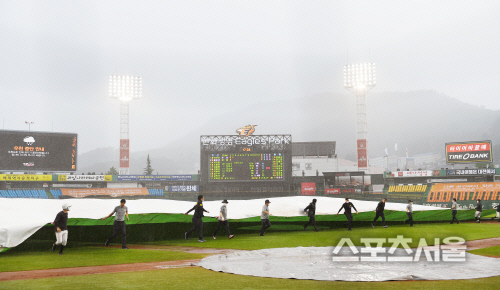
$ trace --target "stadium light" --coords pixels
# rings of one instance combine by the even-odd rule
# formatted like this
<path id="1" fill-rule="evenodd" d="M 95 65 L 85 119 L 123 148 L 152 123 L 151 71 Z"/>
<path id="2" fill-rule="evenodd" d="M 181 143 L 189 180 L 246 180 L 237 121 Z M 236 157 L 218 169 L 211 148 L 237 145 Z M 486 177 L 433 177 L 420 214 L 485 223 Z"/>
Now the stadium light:
<path id="1" fill-rule="evenodd" d="M 366 93 L 376 85 L 375 63 L 362 63 L 360 64 L 345 65 L 343 69 L 344 71 L 344 87 L 354 93 L 357 99 L 357 148 L 358 170 L 368 170 L 367 140 L 367 130 L 366 107 L 366 103 L 365 99 Z"/>
<path id="2" fill-rule="evenodd" d="M 375 64 L 373 63 L 361 63 L 363 64 L 345 65 L 344 68 L 344 87 L 348 89 L 359 90 L 363 90 L 370 89 L 374 87 L 376 83 Z"/>
<path id="3" fill-rule="evenodd" d="M 35 123 L 33 122 L 31 122 L 25 121 L 25 125 L 26 123 L 29 127 L 29 131 L 30 131 L 31 125 Z"/>
<path id="4" fill-rule="evenodd" d="M 131 101 L 134 99 L 140 99 L 142 96 L 142 78 L 133 76 L 109 76 L 109 91 L 110 97 L 119 99 L 120 101 L 127 102 Z"/>
<path id="5" fill-rule="evenodd" d="M 134 76 L 118 76 L 114 75 L 109 77 L 109 94 L 111 98 L 119 99 L 120 103 L 120 162 L 119 175 L 127 175 L 130 173 L 129 168 L 129 161 L 130 157 L 129 152 L 129 103 L 133 100 L 142 98 L 142 78 Z"/>

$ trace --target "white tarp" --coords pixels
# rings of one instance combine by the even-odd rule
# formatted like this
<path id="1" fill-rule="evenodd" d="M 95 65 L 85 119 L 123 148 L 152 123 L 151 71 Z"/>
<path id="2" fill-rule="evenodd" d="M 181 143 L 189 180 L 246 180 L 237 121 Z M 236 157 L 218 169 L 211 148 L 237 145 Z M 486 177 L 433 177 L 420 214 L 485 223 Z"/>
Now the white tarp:
<path id="1" fill-rule="evenodd" d="M 82 218 L 97 219 L 107 216 L 119 203 L 119 199 L 50 199 L 46 200 L 38 199 L 0 198 L 0 247 L 15 247 L 24 241 L 47 223 L 52 222 L 64 203 L 72 205 L 68 218 Z M 129 210 L 129 214 L 156 213 L 164 213 L 175 214 L 184 213 L 193 207 L 196 202 L 157 199 L 128 200 L 126 204 Z M 304 215 L 303 210 L 311 201 L 313 197 L 305 196 L 297 196 L 293 197 L 270 198 L 270 213 L 275 216 L 291 217 Z M 265 199 L 255 199 L 251 200 L 229 200 L 228 209 L 228 219 L 239 219 L 260 216 Z M 335 214 L 344 202 L 344 198 L 314 197 L 318 200 L 316 214 L 321 215 Z M 359 212 L 374 211 L 378 202 L 370 201 L 350 200 Z M 221 205 L 221 200 L 204 202 L 204 208 L 210 212 L 207 216 L 217 216 Z M 387 202 L 385 209 L 405 211 L 406 204 Z M 413 205 L 413 211 L 438 210 L 443 208 L 417 205 Z"/>
<path id="2" fill-rule="evenodd" d="M 458 261 L 450 262 L 427 260 L 422 258 L 418 261 L 399 262 L 389 261 L 371 262 L 365 261 L 340 262 L 332 260 L 334 247 L 299 247 L 297 248 L 279 248 L 250 251 L 242 251 L 233 253 L 210 256 L 200 261 L 197 265 L 214 271 L 260 277 L 338 281 L 378 281 L 401 280 L 437 280 L 468 279 L 498 276 L 500 267 L 500 259 L 486 257 L 465 253 L 465 261 Z M 354 257 L 349 247 L 343 247 L 339 253 L 347 257 Z M 405 256 L 405 249 L 396 249 L 394 256 Z M 358 251 L 362 248 L 357 247 Z"/>

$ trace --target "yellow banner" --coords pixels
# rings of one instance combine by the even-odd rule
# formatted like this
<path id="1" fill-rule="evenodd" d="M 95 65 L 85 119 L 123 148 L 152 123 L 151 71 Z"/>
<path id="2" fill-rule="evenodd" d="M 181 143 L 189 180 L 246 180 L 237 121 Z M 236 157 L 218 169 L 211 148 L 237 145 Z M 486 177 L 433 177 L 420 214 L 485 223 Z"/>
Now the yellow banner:
<path id="1" fill-rule="evenodd" d="M 58 181 L 112 181 L 112 175 L 58 175 Z"/>
<path id="2" fill-rule="evenodd" d="M 26 174 L 0 174 L 0 181 L 52 181 L 52 175 L 40 175 L 30 174 L 32 175 Z"/>
<path id="3" fill-rule="evenodd" d="M 426 191 L 427 187 L 427 185 L 393 185 L 389 187 L 388 193 L 398 192 L 399 193 L 408 192 L 412 193 L 413 192 L 423 193 Z"/>

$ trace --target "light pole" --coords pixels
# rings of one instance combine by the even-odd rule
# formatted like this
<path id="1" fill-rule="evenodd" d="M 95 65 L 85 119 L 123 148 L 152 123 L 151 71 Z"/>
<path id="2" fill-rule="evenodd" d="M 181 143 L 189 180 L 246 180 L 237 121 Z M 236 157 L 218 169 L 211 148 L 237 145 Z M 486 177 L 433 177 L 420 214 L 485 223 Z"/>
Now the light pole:
<path id="1" fill-rule="evenodd" d="M 109 76 L 109 94 L 111 98 L 117 98 L 120 102 L 120 160 L 119 175 L 129 175 L 130 172 L 129 167 L 130 154 L 129 153 L 129 104 L 132 100 L 142 98 L 142 77 L 128 76 Z"/>
<path id="2" fill-rule="evenodd" d="M 375 63 L 360 63 L 362 64 L 344 65 L 344 87 L 354 93 L 357 99 L 357 148 L 358 170 L 362 170 L 364 171 L 368 170 L 367 141 L 367 130 L 366 107 L 365 97 L 367 92 L 374 87 L 376 83 L 375 68 Z"/>
<path id="3" fill-rule="evenodd" d="M 25 121 L 25 125 L 26 123 L 29 127 L 29 132 L 30 130 L 30 128 L 33 123 L 34 125 L 34 122 L 31 122 Z"/>

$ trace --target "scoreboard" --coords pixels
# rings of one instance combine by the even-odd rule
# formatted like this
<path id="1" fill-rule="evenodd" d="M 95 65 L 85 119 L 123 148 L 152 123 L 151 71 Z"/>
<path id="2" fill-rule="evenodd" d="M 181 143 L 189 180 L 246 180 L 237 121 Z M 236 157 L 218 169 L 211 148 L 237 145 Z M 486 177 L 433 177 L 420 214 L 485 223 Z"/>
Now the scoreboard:
<path id="1" fill-rule="evenodd" d="M 69 133 L 58 133 L 30 131 L 20 131 L 0 130 L 0 171 L 42 171 L 55 172 L 60 171 L 69 172 L 73 172 L 77 170 L 77 134 Z"/>
<path id="2" fill-rule="evenodd" d="M 210 163 L 209 169 L 210 175 L 210 181 L 250 181 L 255 180 L 268 181 L 281 181 L 284 179 L 283 162 L 284 153 L 227 153 L 211 154 L 209 161 Z"/>
<path id="3" fill-rule="evenodd" d="M 246 137 L 222 135 L 223 136 L 201 136 L 201 180 L 203 183 L 238 182 L 269 182 L 273 183 L 278 182 L 290 181 L 291 177 L 291 135 L 255 135 Z"/>

